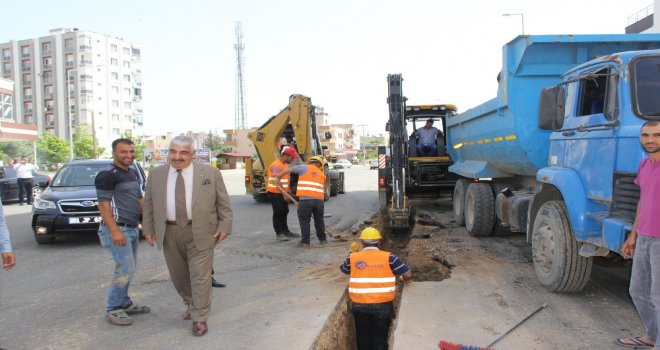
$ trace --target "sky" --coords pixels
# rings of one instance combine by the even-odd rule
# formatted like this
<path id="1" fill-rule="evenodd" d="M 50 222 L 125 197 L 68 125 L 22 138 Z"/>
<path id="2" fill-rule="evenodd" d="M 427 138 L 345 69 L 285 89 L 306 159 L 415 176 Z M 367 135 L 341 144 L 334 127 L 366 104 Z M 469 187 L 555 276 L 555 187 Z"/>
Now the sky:
<path id="1" fill-rule="evenodd" d="M 241 21 L 243 30 L 245 99 L 248 127 L 258 127 L 286 106 L 290 95 L 303 94 L 311 98 L 314 105 L 323 107 L 331 122 L 364 125 L 366 134 L 382 134 L 388 117 L 386 76 L 392 73 L 403 73 L 403 92 L 410 103 L 449 103 L 457 105 L 460 113 L 496 96 L 496 78 L 501 66 L 501 47 L 522 33 L 524 17 L 524 34 L 623 34 L 629 17 L 652 4 L 654 0 L 556 0 L 552 1 L 508 0 L 468 0 L 456 1 L 434 0 L 242 0 L 238 1 L 216 0 L 61 0 L 56 2 L 39 0 L 0 0 L 4 15 L 0 43 L 46 36 L 53 28 L 75 28 L 123 38 L 141 47 L 143 88 L 144 134 L 216 131 L 233 128 L 235 124 L 236 71 L 235 22 Z M 506 13 L 521 13 L 525 16 L 501 16 Z"/>

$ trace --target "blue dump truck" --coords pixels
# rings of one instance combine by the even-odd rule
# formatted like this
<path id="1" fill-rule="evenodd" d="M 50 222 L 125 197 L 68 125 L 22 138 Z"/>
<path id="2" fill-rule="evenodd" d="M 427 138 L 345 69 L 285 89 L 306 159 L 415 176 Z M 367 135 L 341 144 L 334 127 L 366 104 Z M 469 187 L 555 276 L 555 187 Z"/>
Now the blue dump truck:
<path id="1" fill-rule="evenodd" d="M 503 63 L 496 98 L 447 119 L 447 149 L 454 163 L 448 170 L 460 176 L 454 188 L 453 207 L 456 222 L 465 224 L 470 235 L 481 236 L 511 232 L 524 232 L 531 243 L 534 268 L 540 283 L 551 292 L 580 292 L 589 281 L 594 256 L 621 261 L 620 249 L 632 226 L 640 189 L 634 184 L 638 163 L 646 156 L 638 140 L 641 125 L 647 120 L 660 120 L 660 49 L 660 34 L 615 35 L 555 35 L 519 36 L 503 47 Z"/>

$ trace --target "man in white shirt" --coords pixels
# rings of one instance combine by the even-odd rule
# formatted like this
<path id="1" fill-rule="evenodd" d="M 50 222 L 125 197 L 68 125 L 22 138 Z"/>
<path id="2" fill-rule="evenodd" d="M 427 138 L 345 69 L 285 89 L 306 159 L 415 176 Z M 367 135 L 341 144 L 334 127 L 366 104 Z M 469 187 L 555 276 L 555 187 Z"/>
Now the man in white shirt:
<path id="1" fill-rule="evenodd" d="M 24 193 L 25 195 L 27 204 L 30 205 L 32 204 L 32 189 L 33 185 L 32 181 L 33 177 L 33 172 L 39 169 L 37 165 L 28 162 L 28 157 L 23 155 L 20 159 L 19 163 L 14 166 L 14 168 L 17 174 L 17 178 L 18 186 L 19 190 L 18 199 L 20 205 L 24 205 L 23 200 Z"/>

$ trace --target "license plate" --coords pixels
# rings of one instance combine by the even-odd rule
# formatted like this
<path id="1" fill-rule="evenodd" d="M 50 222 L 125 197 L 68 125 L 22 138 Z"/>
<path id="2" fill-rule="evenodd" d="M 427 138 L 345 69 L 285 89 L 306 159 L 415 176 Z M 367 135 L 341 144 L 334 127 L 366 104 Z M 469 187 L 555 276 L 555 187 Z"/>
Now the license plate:
<path id="1" fill-rule="evenodd" d="M 93 217 L 72 217 L 68 219 L 70 225 L 71 224 L 81 224 L 96 223 L 100 223 L 101 221 L 101 217 L 99 216 L 95 216 Z"/>

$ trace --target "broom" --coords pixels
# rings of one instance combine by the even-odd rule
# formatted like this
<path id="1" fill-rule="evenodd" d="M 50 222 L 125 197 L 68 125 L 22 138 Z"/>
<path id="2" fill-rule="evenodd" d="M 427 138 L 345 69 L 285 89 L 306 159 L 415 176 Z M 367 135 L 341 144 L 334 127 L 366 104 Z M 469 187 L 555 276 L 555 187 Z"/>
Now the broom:
<path id="1" fill-rule="evenodd" d="M 531 313 L 519 322 L 513 326 L 485 347 L 476 346 L 470 345 L 465 345 L 453 343 L 441 340 L 438 345 L 441 350 L 494 350 L 492 346 L 503 338 L 516 328 L 529 319 L 538 312 L 544 308 L 547 307 L 547 303 L 545 303 Z"/>

